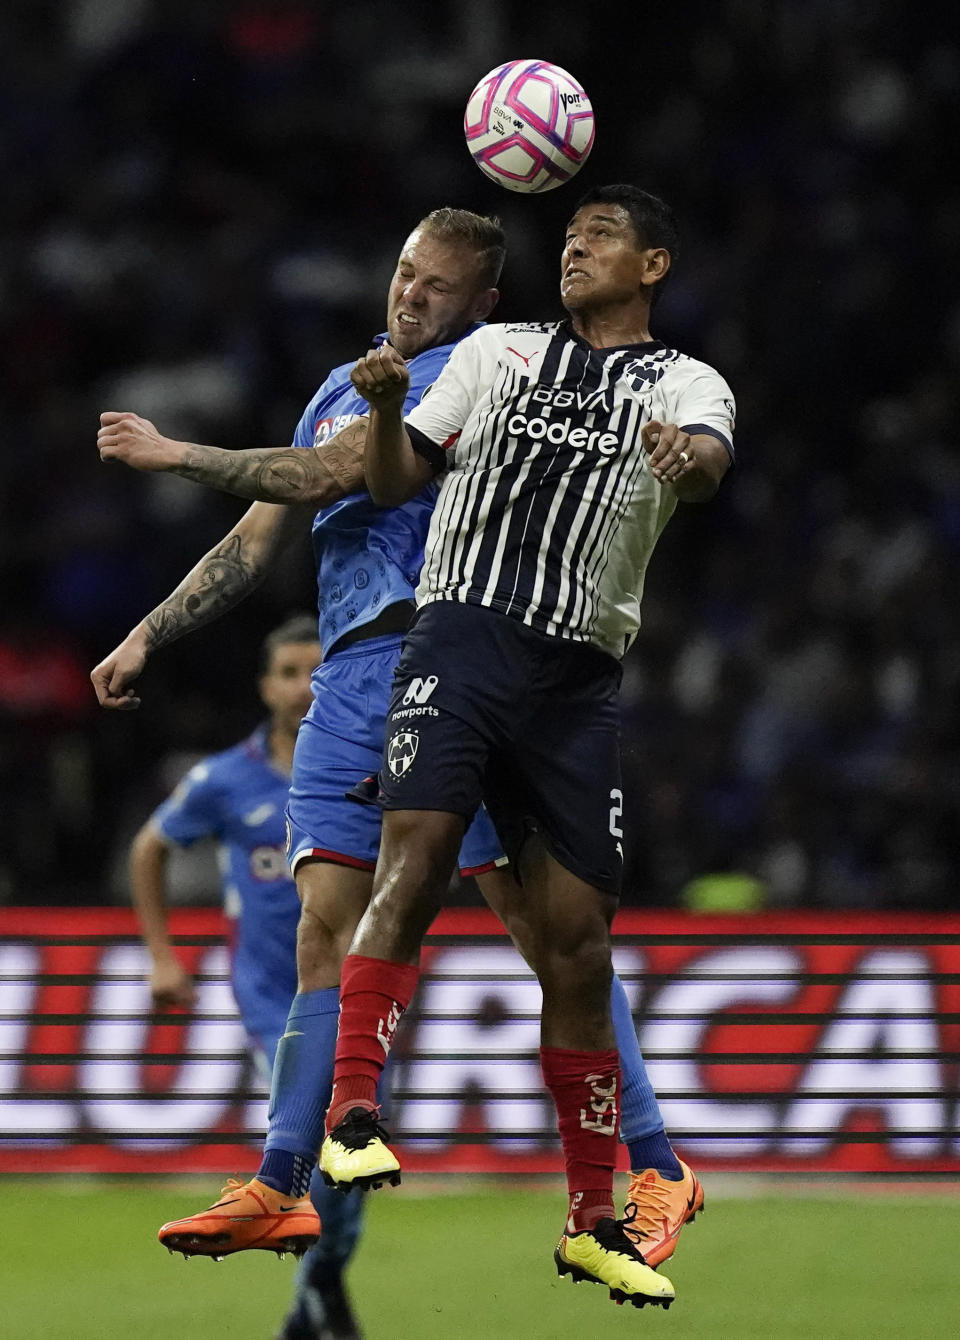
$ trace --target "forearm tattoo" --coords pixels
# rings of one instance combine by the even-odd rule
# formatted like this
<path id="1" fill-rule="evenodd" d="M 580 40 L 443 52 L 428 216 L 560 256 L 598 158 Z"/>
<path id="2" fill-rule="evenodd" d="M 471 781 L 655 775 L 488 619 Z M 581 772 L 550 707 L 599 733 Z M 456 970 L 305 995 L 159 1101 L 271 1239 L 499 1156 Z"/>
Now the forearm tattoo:
<path id="1" fill-rule="evenodd" d="M 320 508 L 364 488 L 363 453 L 366 434 L 366 418 L 350 423 L 321 447 L 231 451 L 190 444 L 176 473 L 195 482 L 220 489 L 244 498 L 285 504 L 309 502 Z"/>
<path id="2" fill-rule="evenodd" d="M 144 620 L 150 651 L 155 650 L 212 621 L 240 602 L 261 581 L 265 571 L 265 563 L 251 560 L 243 551 L 243 541 L 241 535 L 231 535 L 202 559 L 170 596 Z"/>

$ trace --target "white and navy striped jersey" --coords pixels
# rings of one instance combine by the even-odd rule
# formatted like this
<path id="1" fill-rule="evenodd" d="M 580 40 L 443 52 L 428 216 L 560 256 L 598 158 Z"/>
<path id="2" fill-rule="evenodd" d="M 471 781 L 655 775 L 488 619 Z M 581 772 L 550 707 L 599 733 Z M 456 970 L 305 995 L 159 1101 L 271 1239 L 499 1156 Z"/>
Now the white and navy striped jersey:
<path id="1" fill-rule="evenodd" d="M 676 505 L 675 491 L 654 479 L 639 437 L 642 424 L 653 418 L 720 439 L 733 456 L 734 400 L 726 381 L 709 366 L 656 342 L 596 350 L 564 323 L 487 325 L 458 344 L 434 386 L 405 421 L 413 446 L 445 474 L 431 521 L 417 603 L 451 600 L 488 606 L 543 632 L 592 644 L 620 658 L 638 633 L 644 573 L 657 540 Z"/>

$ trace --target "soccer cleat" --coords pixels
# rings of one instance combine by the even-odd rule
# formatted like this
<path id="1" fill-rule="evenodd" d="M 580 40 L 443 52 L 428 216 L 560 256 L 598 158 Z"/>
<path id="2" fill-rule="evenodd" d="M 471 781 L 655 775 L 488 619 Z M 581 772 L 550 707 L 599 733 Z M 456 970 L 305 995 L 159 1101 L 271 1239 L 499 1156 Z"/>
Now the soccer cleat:
<path id="1" fill-rule="evenodd" d="M 232 1177 L 221 1191 L 221 1199 L 205 1211 L 164 1225 L 158 1232 L 158 1240 L 172 1251 L 179 1251 L 185 1256 L 207 1256 L 217 1260 L 239 1251 L 252 1249 L 271 1250 L 281 1257 L 288 1251 L 299 1257 L 317 1242 L 321 1229 L 320 1220 L 308 1196 L 300 1198 L 283 1195 L 255 1178 L 245 1184 Z"/>
<path id="2" fill-rule="evenodd" d="M 387 1132 L 376 1120 L 376 1113 L 358 1106 L 350 1109 L 325 1139 L 321 1148 L 319 1166 L 326 1183 L 347 1193 L 354 1188 L 370 1187 L 377 1190 L 386 1181 L 395 1186 L 401 1182 L 400 1166 L 392 1151 L 386 1146 Z"/>
<path id="3" fill-rule="evenodd" d="M 607 1285 L 611 1299 L 620 1305 L 626 1302 L 641 1308 L 648 1303 L 668 1308 L 676 1296 L 674 1287 L 667 1278 L 658 1274 L 650 1267 L 624 1230 L 623 1222 L 605 1216 L 590 1230 L 577 1233 L 565 1232 L 554 1253 L 558 1275 L 571 1275 L 574 1284 L 585 1280 Z"/>
<path id="4" fill-rule="evenodd" d="M 664 1179 L 654 1168 L 632 1174 L 626 1197 L 624 1221 L 626 1233 L 636 1244 L 647 1263 L 655 1267 L 670 1258 L 675 1250 L 681 1229 L 704 1209 L 704 1193 L 698 1179 L 688 1166 L 680 1162 L 684 1175 L 680 1181 Z"/>

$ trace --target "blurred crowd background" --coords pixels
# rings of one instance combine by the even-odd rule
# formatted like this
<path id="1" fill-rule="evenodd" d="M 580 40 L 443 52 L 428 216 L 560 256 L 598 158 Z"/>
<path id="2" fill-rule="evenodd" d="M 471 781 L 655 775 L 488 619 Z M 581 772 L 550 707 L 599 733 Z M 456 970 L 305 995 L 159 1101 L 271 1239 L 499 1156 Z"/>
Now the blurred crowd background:
<path id="1" fill-rule="evenodd" d="M 652 561 L 640 638 L 627 659 L 624 692 L 628 904 L 702 903 L 724 888 L 753 905 L 934 909 L 955 905 L 960 795 L 960 452 L 960 179 L 951 164 L 960 126 L 960 38 L 910 6 L 881 0 L 718 0 L 628 12 L 555 0 L 547 9 L 482 0 L 467 5 L 306 0 L 8 0 L 0 10 L 0 426 L 0 902 L 47 903 L 123 901 L 125 842 L 191 760 L 233 742 L 259 719 L 254 680 L 258 643 L 275 623 L 315 602 L 307 544 L 255 596 L 221 622 L 159 653 L 143 678 L 141 711 L 120 717 L 97 710 L 87 672 L 234 522 L 245 505 L 168 476 L 145 476 L 99 463 L 94 440 L 101 409 L 136 409 L 169 434 L 231 447 L 283 445 L 328 367 L 359 355 L 382 324 L 386 286 L 400 242 L 422 213 L 444 202 L 500 214 L 511 243 L 499 316 L 516 319 L 556 317 L 559 241 L 582 185 L 630 179 L 665 196 L 679 212 L 684 248 L 654 333 L 720 368 L 737 392 L 738 465 L 711 506 L 680 509 Z M 517 197 L 485 181 L 462 146 L 461 115 L 470 88 L 492 66 L 519 55 L 553 59 L 582 80 L 597 110 L 597 147 L 580 180 L 545 197 Z M 184 866 L 181 895 L 216 897 L 211 871 Z"/>

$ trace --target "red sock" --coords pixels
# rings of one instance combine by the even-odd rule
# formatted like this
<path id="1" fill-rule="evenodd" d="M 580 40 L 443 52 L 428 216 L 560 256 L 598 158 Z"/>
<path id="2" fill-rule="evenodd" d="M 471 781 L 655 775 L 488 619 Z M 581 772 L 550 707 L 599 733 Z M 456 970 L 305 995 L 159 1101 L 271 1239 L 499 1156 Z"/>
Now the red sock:
<path id="1" fill-rule="evenodd" d="M 613 1176 L 617 1150 L 620 1115 L 621 1074 L 618 1051 L 590 1052 L 541 1046 L 540 1057 L 544 1080 L 555 1102 L 566 1169 L 570 1202 L 567 1232 L 579 1232 L 591 1228 L 603 1217 L 615 1217 L 613 1202 Z"/>
<path id="2" fill-rule="evenodd" d="M 418 966 L 350 954 L 344 959 L 340 991 L 341 1007 L 331 1101 L 325 1122 L 328 1134 L 351 1107 L 360 1106 L 373 1111 L 377 1109 L 376 1090 L 397 1026 L 415 991 L 419 976 Z"/>

